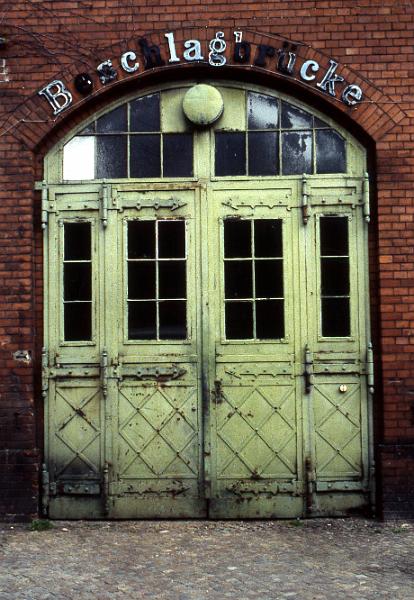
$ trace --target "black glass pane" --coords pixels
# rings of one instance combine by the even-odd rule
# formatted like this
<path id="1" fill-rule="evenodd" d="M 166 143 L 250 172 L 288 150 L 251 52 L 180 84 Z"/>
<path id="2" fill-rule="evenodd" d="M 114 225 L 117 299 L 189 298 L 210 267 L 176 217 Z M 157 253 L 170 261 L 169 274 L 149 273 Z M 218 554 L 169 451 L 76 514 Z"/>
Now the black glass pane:
<path id="1" fill-rule="evenodd" d="M 256 302 L 256 337 L 259 339 L 280 339 L 284 337 L 284 300 L 263 300 Z"/>
<path id="2" fill-rule="evenodd" d="M 344 138 L 334 130 L 316 130 L 316 169 L 317 173 L 340 173 L 346 171 L 346 147 Z"/>
<path id="3" fill-rule="evenodd" d="M 127 105 L 125 104 L 108 113 L 97 119 L 96 123 L 96 127 L 97 133 L 127 132 Z"/>
<path id="4" fill-rule="evenodd" d="M 289 129 L 293 128 L 296 129 L 301 129 L 308 128 L 312 127 L 312 115 L 304 111 L 285 102 L 282 102 L 282 112 L 281 127 Z"/>
<path id="5" fill-rule="evenodd" d="M 225 307 L 225 319 L 226 339 L 253 339 L 253 306 L 252 302 L 226 302 Z"/>
<path id="6" fill-rule="evenodd" d="M 89 135 L 93 133 L 95 133 L 95 121 L 94 121 L 84 128 L 78 135 Z"/>
<path id="7" fill-rule="evenodd" d="M 128 302 L 128 339 L 139 339 L 143 340 L 148 339 L 156 339 L 156 302 Z"/>
<path id="8" fill-rule="evenodd" d="M 159 262 L 158 266 L 159 272 L 159 299 L 182 298 L 186 298 L 186 263 L 183 261 L 173 261 L 169 262 Z"/>
<path id="9" fill-rule="evenodd" d="M 226 219 L 224 222 L 224 256 L 227 258 L 236 258 L 251 257 L 252 255 L 251 240 L 251 220 L 240 220 Z"/>
<path id="10" fill-rule="evenodd" d="M 215 176 L 246 175 L 246 142 L 244 133 L 237 133 L 217 132 L 215 136 Z"/>
<path id="11" fill-rule="evenodd" d="M 249 92 L 248 95 L 248 129 L 261 129 L 278 128 L 278 100 L 270 96 Z"/>
<path id="12" fill-rule="evenodd" d="M 350 309 L 349 298 L 322 298 L 322 336 L 327 337 L 342 337 L 350 335 Z"/>
<path id="13" fill-rule="evenodd" d="M 128 258 L 136 259 L 139 258 L 155 258 L 155 221 L 128 221 Z"/>
<path id="14" fill-rule="evenodd" d="M 262 219 L 254 221 L 255 249 L 255 257 L 283 257 L 282 238 L 282 221 L 279 219 Z"/>
<path id="15" fill-rule="evenodd" d="M 284 175 L 308 173 L 312 173 L 312 136 L 311 132 L 287 132 L 282 134 L 282 171 Z"/>
<path id="16" fill-rule="evenodd" d="M 279 160 L 278 133 L 274 132 L 250 132 L 248 135 L 248 167 L 249 175 L 274 175 L 279 173 Z"/>
<path id="17" fill-rule="evenodd" d="M 130 176 L 139 178 L 144 177 L 161 177 L 161 152 L 160 148 L 161 138 L 159 134 L 153 135 L 140 135 L 130 136 Z"/>
<path id="18" fill-rule="evenodd" d="M 253 339 L 253 302 L 226 302 L 225 309 L 226 331 L 226 339 L 231 340 Z"/>
<path id="19" fill-rule="evenodd" d="M 92 289 L 91 272 L 91 263 L 66 263 L 64 266 L 64 301 L 80 300 L 84 301 L 91 300 Z"/>
<path id="20" fill-rule="evenodd" d="M 156 287 L 155 283 L 156 275 L 156 270 L 155 261 L 148 262 L 146 261 L 138 262 L 128 262 L 128 299 L 156 299 Z"/>
<path id="21" fill-rule="evenodd" d="M 348 217 L 331 217 L 327 216 L 320 219 L 320 231 L 321 253 L 322 256 L 344 256 L 348 255 Z"/>
<path id="22" fill-rule="evenodd" d="M 328 128 L 329 126 L 327 123 L 316 117 L 314 117 L 314 127 L 317 128 Z"/>
<path id="23" fill-rule="evenodd" d="M 160 339 L 184 339 L 187 337 L 186 316 L 186 301 L 168 301 L 159 303 L 159 335 Z"/>
<path id="24" fill-rule="evenodd" d="M 138 99 L 130 103 L 130 132 L 156 132 L 160 131 L 160 98 L 159 94 L 153 94 Z"/>
<path id="25" fill-rule="evenodd" d="M 123 178 L 127 177 L 127 136 L 115 135 L 109 135 L 107 136 L 97 136 L 96 141 L 96 178 Z"/>
<path id="26" fill-rule="evenodd" d="M 91 260 L 91 227 L 90 223 L 64 223 L 64 260 Z"/>
<path id="27" fill-rule="evenodd" d="M 78 303 L 68 303 L 64 305 L 64 337 L 65 341 L 88 341 L 92 339 L 92 304 L 89 302 L 80 302 Z"/>
<path id="28" fill-rule="evenodd" d="M 225 296 L 227 299 L 246 298 L 251 298 L 253 294 L 252 267 L 252 263 L 249 259 L 248 261 L 237 261 L 225 262 Z"/>
<path id="29" fill-rule="evenodd" d="M 321 258 L 321 286 L 323 295 L 348 295 L 350 290 L 349 269 L 349 262 L 348 258 Z"/>
<path id="30" fill-rule="evenodd" d="M 257 298 L 277 298 L 283 297 L 283 262 L 280 260 L 261 260 L 259 261 L 255 261 L 255 273 L 256 295 Z"/>
<path id="31" fill-rule="evenodd" d="M 182 220 L 167 220 L 158 222 L 158 254 L 160 258 L 185 258 L 185 222 Z"/>
<path id="32" fill-rule="evenodd" d="M 163 136 L 163 177 L 192 177 L 193 173 L 193 138 L 192 134 L 169 134 Z"/>

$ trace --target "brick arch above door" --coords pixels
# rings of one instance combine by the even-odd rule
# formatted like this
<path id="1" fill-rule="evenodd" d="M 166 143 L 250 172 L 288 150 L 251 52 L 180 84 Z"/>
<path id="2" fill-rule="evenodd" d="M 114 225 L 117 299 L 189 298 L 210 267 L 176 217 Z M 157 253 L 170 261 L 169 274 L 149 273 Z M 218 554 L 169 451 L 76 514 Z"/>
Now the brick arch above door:
<path id="1" fill-rule="evenodd" d="M 281 90 L 305 100 L 321 111 L 329 114 L 344 125 L 377 143 L 407 116 L 392 97 L 346 65 L 336 63 L 335 59 L 304 43 L 247 29 L 241 30 L 242 42 L 250 46 L 250 58 L 244 62 L 238 62 L 235 53 L 237 36 L 233 28 L 195 28 L 182 29 L 172 32 L 167 30 L 143 33 L 135 38 L 121 41 L 102 50 L 96 58 L 74 64 L 45 81 L 45 86 L 54 81 L 61 81 L 72 97 L 72 103 L 57 115 L 53 115 L 53 108 L 39 89 L 19 106 L 6 120 L 5 128 L 23 143 L 28 149 L 33 151 L 41 147 L 44 152 L 73 127 L 110 101 L 134 90 L 161 82 L 187 78 L 200 79 L 215 77 L 261 83 L 271 88 Z M 74 85 L 74 78 L 81 73 L 88 73 L 93 81 L 93 91 L 87 95 L 79 94 Z M 112 81 L 102 84 L 96 68 L 107 60 L 111 61 L 117 75 Z M 209 62 L 209 57 L 214 48 L 220 49 L 219 40 L 226 41 L 226 49 L 217 56 L 226 56 L 226 65 L 213 67 Z M 343 100 L 344 89 L 350 86 L 358 86 L 362 91 L 362 99 L 351 106 Z M 155 46 L 160 49 L 159 57 L 164 64 L 158 64 L 157 53 L 150 49 L 152 68 L 145 68 L 145 49 Z M 127 64 L 130 69 L 138 62 L 140 67 L 134 72 L 127 72 L 122 67 L 120 58 L 128 52 L 134 52 L 137 56 L 127 55 Z M 330 68 L 333 81 L 337 75 L 344 80 L 334 81 L 330 91 L 330 84 L 325 80 L 325 90 L 321 86 Z M 305 73 L 310 79 L 306 82 L 300 74 L 301 68 L 306 61 L 310 61 Z M 246 45 L 236 53 L 244 61 Z M 290 53 L 294 56 L 294 63 L 289 74 Z M 198 60 L 184 59 L 184 51 L 190 58 L 200 56 Z M 216 43 L 212 51 L 210 45 L 214 39 Z M 220 29 L 223 36 L 216 37 Z M 165 34 L 174 34 L 169 39 Z"/>

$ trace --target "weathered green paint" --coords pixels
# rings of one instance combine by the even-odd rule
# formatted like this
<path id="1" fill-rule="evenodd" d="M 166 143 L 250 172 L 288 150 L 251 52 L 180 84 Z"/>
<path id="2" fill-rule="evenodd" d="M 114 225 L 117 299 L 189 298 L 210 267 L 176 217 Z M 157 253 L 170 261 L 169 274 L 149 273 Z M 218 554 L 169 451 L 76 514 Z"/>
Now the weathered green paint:
<path id="1" fill-rule="evenodd" d="M 370 395 L 367 388 L 367 375 L 372 379 L 368 347 L 369 335 L 366 200 L 364 193 L 364 154 L 351 138 L 348 145 L 349 174 L 341 176 L 295 177 L 217 179 L 212 176 L 213 131 L 195 131 L 195 181 L 154 182 L 124 181 L 60 184 L 59 152 L 53 151 L 45 167 L 50 181 L 44 194 L 45 234 L 45 335 L 44 382 L 46 437 L 45 456 L 50 497 L 44 501 L 52 518 L 212 517 L 217 518 L 292 517 L 341 514 L 368 506 L 373 487 L 370 445 Z M 187 225 L 187 281 L 189 338 L 185 341 L 128 341 L 126 333 L 126 225 L 129 219 L 185 218 Z M 224 340 L 223 221 L 227 217 L 256 219 L 275 218 L 283 220 L 284 283 L 286 294 L 286 331 L 283 340 Z M 351 336 L 339 339 L 321 337 L 320 317 L 319 221 L 322 215 L 345 215 L 349 219 L 352 314 Z M 92 224 L 94 301 L 93 340 L 87 343 L 63 342 L 62 299 L 63 222 L 85 220 Z M 244 90 L 220 87 L 224 99 L 226 124 L 238 121 L 229 98 L 239 107 Z M 168 90 L 174 112 L 186 90 Z M 168 111 L 168 104 L 162 100 L 162 111 Z"/>

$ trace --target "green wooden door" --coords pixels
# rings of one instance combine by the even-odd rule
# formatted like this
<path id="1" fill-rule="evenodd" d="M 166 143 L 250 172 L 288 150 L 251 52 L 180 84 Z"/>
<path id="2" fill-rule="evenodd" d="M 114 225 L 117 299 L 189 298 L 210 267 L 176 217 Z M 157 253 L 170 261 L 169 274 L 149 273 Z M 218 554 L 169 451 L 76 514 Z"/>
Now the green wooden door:
<path id="1" fill-rule="evenodd" d="M 373 473 L 369 436 L 372 369 L 367 282 L 367 187 L 363 172 L 363 155 L 348 142 L 346 167 L 336 164 L 341 174 L 318 174 L 319 151 L 324 144 L 345 151 L 345 142 L 325 122 L 274 97 L 221 87 L 227 109 L 216 127 L 191 132 L 180 113 L 183 90 L 150 95 L 125 109 L 126 137 L 107 135 L 108 119 L 87 129 L 79 148 L 131 148 L 143 143 L 163 148 L 163 176 L 144 181 L 131 177 L 136 165 L 131 158 L 128 169 L 119 163 L 108 180 L 64 183 L 58 152 L 53 152 L 47 165 L 51 181 L 43 185 L 42 212 L 45 236 L 45 348 L 43 354 L 43 392 L 45 400 L 46 445 L 43 478 L 43 512 L 54 518 L 152 518 L 161 517 L 262 518 L 344 514 L 366 508 L 372 499 Z M 304 163 L 310 175 L 297 174 L 283 155 L 304 148 L 314 163 Z M 151 135 L 132 123 L 147 105 L 160 110 Z M 173 179 L 175 143 L 193 164 L 180 179 Z M 267 167 L 256 159 L 256 145 L 267 148 L 274 144 Z"/>
<path id="2" fill-rule="evenodd" d="M 211 487 L 210 516 L 221 518 L 288 517 L 341 514 L 368 506 L 371 484 L 369 467 L 367 373 L 370 367 L 369 322 L 367 315 L 366 223 L 363 217 L 362 180 L 332 178 L 321 183 L 304 181 L 257 184 L 215 184 L 213 189 L 210 261 L 214 266 L 209 298 L 215 298 L 210 355 L 211 371 L 209 471 Z"/>

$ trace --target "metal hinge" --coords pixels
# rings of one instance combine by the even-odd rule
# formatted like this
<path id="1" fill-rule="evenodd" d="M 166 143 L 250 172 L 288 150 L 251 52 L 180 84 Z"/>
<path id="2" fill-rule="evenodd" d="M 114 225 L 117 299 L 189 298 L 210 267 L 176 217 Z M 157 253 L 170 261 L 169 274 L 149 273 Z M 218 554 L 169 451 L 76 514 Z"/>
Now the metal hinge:
<path id="1" fill-rule="evenodd" d="M 364 176 L 362 187 L 363 197 L 363 213 L 365 221 L 368 223 L 370 222 L 370 196 L 369 181 L 369 177 L 368 173 L 365 173 Z"/>
<path id="2" fill-rule="evenodd" d="M 309 203 L 310 199 L 308 185 L 307 178 L 305 174 L 303 174 L 302 181 L 302 214 L 303 224 L 306 225 L 309 219 Z"/>
<path id="3" fill-rule="evenodd" d="M 36 182 L 35 186 L 35 190 L 41 190 L 41 226 L 42 230 L 46 230 L 48 223 L 48 216 L 49 212 L 54 212 L 55 208 L 54 203 L 49 201 L 49 188 L 47 183 L 44 179 L 42 182 Z"/>
<path id="4" fill-rule="evenodd" d="M 212 392 L 212 398 L 214 403 L 216 404 L 220 404 L 223 402 L 222 381 L 220 380 L 215 380 L 214 383 L 214 389 Z"/>
<path id="5" fill-rule="evenodd" d="M 147 208 L 152 208 L 156 210 L 161 209 L 168 209 L 172 211 L 176 210 L 183 207 L 187 205 L 187 202 L 181 200 L 177 197 L 172 196 L 165 199 L 156 197 L 152 199 L 148 199 L 141 201 L 136 202 L 135 207 L 138 211 Z"/>
<path id="6" fill-rule="evenodd" d="M 109 375 L 108 370 L 108 351 L 104 348 L 102 351 L 101 355 L 100 370 L 101 382 L 102 392 L 105 399 L 108 392 L 108 379 Z"/>
<path id="7" fill-rule="evenodd" d="M 42 377 L 42 398 L 46 398 L 49 385 L 49 375 L 48 354 L 47 350 L 44 346 L 42 349 L 41 355 Z"/>
<path id="8" fill-rule="evenodd" d="M 100 206 L 100 217 L 102 224 L 103 228 L 106 228 L 108 224 L 108 211 L 109 205 L 110 189 L 110 185 L 105 181 L 103 181 L 101 189 Z"/>
<path id="9" fill-rule="evenodd" d="M 313 356 L 310 350 L 308 345 L 306 345 L 305 348 L 304 372 L 305 384 L 305 394 L 309 394 L 311 393 L 314 381 L 313 368 Z"/>
<path id="10" fill-rule="evenodd" d="M 367 381 L 368 391 L 372 396 L 374 393 L 374 368 L 373 347 L 372 342 L 369 342 L 367 346 L 366 359 L 366 367 Z"/>
<path id="11" fill-rule="evenodd" d="M 49 495 L 50 491 L 49 487 L 50 485 L 49 473 L 47 469 L 46 464 L 42 464 L 41 480 L 42 486 L 41 509 L 43 517 L 48 515 L 49 501 Z"/>

